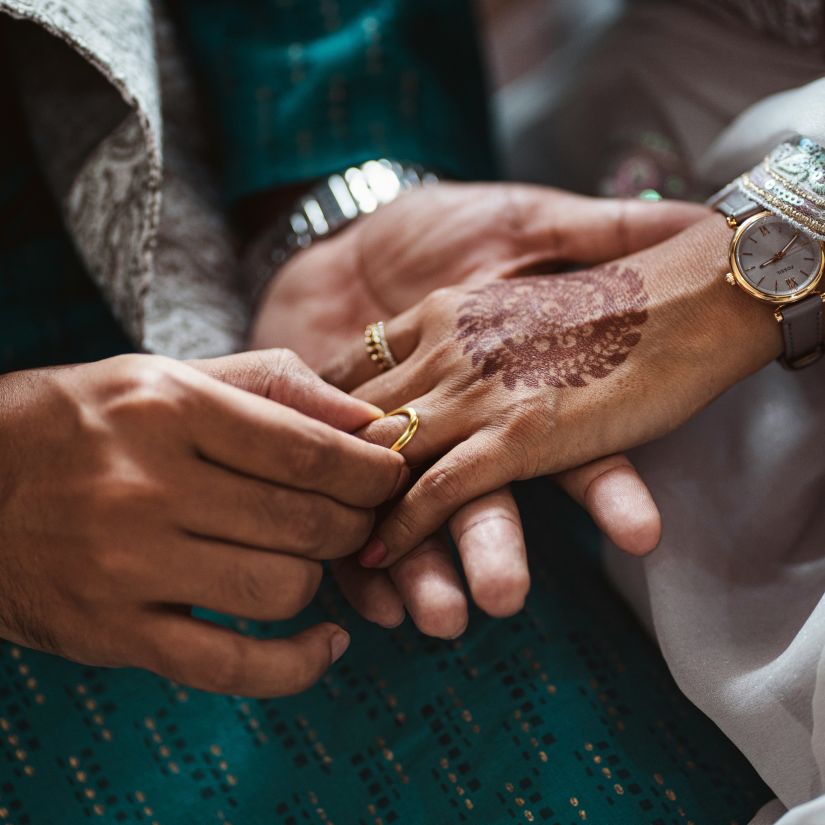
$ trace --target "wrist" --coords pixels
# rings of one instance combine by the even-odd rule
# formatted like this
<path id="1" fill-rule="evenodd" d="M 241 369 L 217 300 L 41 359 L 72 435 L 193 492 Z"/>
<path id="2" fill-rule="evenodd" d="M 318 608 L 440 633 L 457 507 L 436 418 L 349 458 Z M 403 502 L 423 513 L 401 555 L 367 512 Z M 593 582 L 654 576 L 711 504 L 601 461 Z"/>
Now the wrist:
<path id="1" fill-rule="evenodd" d="M 666 307 L 662 317 L 673 325 L 674 344 L 683 346 L 697 369 L 704 373 L 718 393 L 765 366 L 781 355 L 783 348 L 781 330 L 770 305 L 756 301 L 739 289 L 731 288 L 724 279 L 728 271 L 732 232 L 723 215 L 714 214 L 674 239 L 674 254 L 650 280 L 652 289 L 661 293 L 653 299 Z"/>

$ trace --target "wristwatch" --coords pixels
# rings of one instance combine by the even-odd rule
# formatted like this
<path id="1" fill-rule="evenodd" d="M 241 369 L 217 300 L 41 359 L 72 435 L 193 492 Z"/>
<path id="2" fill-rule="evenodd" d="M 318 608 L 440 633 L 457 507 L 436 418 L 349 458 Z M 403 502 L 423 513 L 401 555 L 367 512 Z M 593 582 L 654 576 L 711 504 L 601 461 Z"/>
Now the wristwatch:
<path id="1" fill-rule="evenodd" d="M 730 249 L 730 270 L 725 279 L 732 286 L 737 286 L 756 299 L 775 306 L 774 315 L 783 328 L 784 354 L 779 361 L 790 369 L 798 369 L 816 362 L 825 352 L 825 331 L 823 327 L 823 294 L 819 291 L 825 270 L 825 245 L 782 217 L 766 210 L 735 185 L 727 187 L 710 204 L 725 216 L 734 233 Z"/>
<path id="2" fill-rule="evenodd" d="M 288 213 L 284 214 L 271 233 L 259 241 L 250 256 L 254 264 L 246 267 L 249 291 L 254 304 L 277 270 L 299 251 L 307 249 L 317 240 L 332 236 L 363 215 L 369 214 L 397 199 L 404 192 L 439 182 L 439 176 L 434 172 L 418 165 L 382 158 L 351 167 L 340 173 L 327 177 L 299 200 Z"/>

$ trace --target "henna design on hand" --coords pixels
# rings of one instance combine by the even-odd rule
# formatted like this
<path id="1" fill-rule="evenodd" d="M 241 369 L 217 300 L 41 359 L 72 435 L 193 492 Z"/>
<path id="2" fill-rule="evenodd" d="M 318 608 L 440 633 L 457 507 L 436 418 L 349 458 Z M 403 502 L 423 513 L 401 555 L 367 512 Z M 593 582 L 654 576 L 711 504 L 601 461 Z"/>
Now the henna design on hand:
<path id="1" fill-rule="evenodd" d="M 459 309 L 457 340 L 464 342 L 464 354 L 471 354 L 473 366 L 481 366 L 481 378 L 487 379 L 500 374 L 505 387 L 514 391 L 521 380 L 525 386 L 585 387 L 590 379 L 605 378 L 626 360 L 631 350 L 642 339 L 639 329 L 648 319 L 646 308 L 649 298 L 638 271 L 615 263 L 584 272 L 557 276 L 529 276 L 495 283 L 473 291 Z"/>

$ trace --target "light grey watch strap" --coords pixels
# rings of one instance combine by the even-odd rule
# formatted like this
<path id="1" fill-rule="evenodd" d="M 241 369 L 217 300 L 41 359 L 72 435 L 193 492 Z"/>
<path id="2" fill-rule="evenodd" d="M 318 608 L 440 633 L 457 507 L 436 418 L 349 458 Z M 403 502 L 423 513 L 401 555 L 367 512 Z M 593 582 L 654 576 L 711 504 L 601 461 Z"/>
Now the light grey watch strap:
<path id="1" fill-rule="evenodd" d="M 317 240 L 329 237 L 349 225 L 359 217 L 373 212 L 398 198 L 401 193 L 440 181 L 438 175 L 417 165 L 382 158 L 351 167 L 340 173 L 329 176 L 299 200 L 291 210 L 281 218 L 273 232 L 260 241 L 265 247 L 265 254 L 252 253 L 255 264 L 246 268 L 249 293 L 255 303 L 278 268 L 282 266 L 297 252 L 308 248 Z"/>
<path id="2" fill-rule="evenodd" d="M 733 183 L 722 190 L 709 201 L 709 205 L 721 212 L 725 216 L 731 219 L 738 225 L 759 212 L 764 211 L 763 207 L 758 204 L 741 191 L 737 184 Z"/>
<path id="3" fill-rule="evenodd" d="M 825 341 L 823 341 L 823 302 L 821 297 L 816 294 L 776 311 L 781 318 L 785 350 L 781 363 L 791 369 L 800 369 L 819 360 L 825 350 Z"/>
<path id="4" fill-rule="evenodd" d="M 823 302 L 820 294 L 814 294 L 802 300 L 776 309 L 775 315 L 781 324 L 785 350 L 780 362 L 789 369 L 801 369 L 819 360 L 825 352 L 825 330 L 823 326 Z M 762 211 L 763 207 L 752 200 L 734 183 L 724 189 L 710 200 L 709 204 L 725 215 L 734 227 Z"/>

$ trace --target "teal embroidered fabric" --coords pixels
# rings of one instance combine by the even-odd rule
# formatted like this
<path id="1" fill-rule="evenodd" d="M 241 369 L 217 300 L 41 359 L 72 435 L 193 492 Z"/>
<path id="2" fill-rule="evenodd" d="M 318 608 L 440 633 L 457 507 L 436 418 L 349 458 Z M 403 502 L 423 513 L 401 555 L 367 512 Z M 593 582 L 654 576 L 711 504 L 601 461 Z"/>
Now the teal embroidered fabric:
<path id="1" fill-rule="evenodd" d="M 342 622 L 353 634 L 352 648 L 313 690 L 288 700 L 256 701 L 198 693 L 141 671 L 91 669 L 0 642 L 0 824 L 61 825 L 141 823 L 145 825 L 425 825 L 539 823 L 550 825 L 744 825 L 771 793 L 722 733 L 680 694 L 657 651 L 602 576 L 593 551 L 595 535 L 585 516 L 548 483 L 538 481 L 519 490 L 527 524 L 535 584 L 524 612 L 503 622 L 473 612 L 468 632 L 454 643 L 423 638 L 409 622 L 389 633 L 356 617 L 329 581 L 307 614 L 286 625 L 254 625 L 221 618 L 252 634 L 280 634 L 324 618 Z M 11 113 L 0 139 L 0 370 L 101 358 L 128 349 L 128 344 L 82 270 L 45 189 L 7 90 L 0 86 L 0 110 Z"/>
<path id="2" fill-rule="evenodd" d="M 88 669 L 10 645 L 0 646 L 0 820 L 22 825 L 84 822 L 249 825 L 423 825 L 524 823 L 626 825 L 745 825 L 770 794 L 739 753 L 676 689 L 657 651 L 606 583 L 585 547 L 593 538 L 581 515 L 545 483 L 522 490 L 522 508 L 529 518 L 535 582 L 525 610 L 512 620 L 495 621 L 474 612 L 468 632 L 457 642 L 436 641 L 419 635 L 409 622 L 391 633 L 359 621 L 329 582 L 304 618 L 287 626 L 235 624 L 248 632 L 274 634 L 324 618 L 342 622 L 353 633 L 352 647 L 316 688 L 300 696 L 282 700 L 256 701 L 197 693 L 142 672 Z M 546 530 L 552 512 L 553 535 Z"/>
<path id="3" fill-rule="evenodd" d="M 192 52 L 223 145 L 228 196 L 233 198 L 286 183 L 310 180 L 380 155 L 422 163 L 455 178 L 480 179 L 492 177 L 495 168 L 488 127 L 482 68 L 474 34 L 470 0 L 190 0 L 175 0 L 173 5 Z"/>

